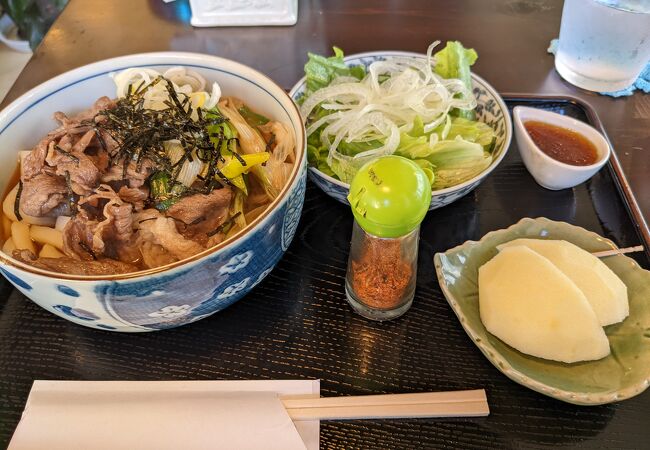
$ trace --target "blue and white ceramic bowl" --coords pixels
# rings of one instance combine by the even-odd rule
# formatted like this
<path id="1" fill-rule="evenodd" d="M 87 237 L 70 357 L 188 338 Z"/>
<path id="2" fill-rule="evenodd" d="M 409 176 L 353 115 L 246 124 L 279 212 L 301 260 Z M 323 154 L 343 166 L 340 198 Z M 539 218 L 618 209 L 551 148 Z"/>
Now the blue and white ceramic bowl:
<path id="1" fill-rule="evenodd" d="M 501 162 L 509 148 L 512 136 L 512 125 L 507 106 L 495 89 L 480 77 L 472 72 L 473 91 L 477 101 L 476 113 L 479 120 L 491 126 L 496 131 L 496 144 L 493 151 L 494 157 L 492 163 L 482 172 L 476 176 L 458 185 L 443 189 L 433 191 L 429 211 L 449 204 L 461 198 L 476 188 L 487 175 Z M 312 181 L 329 196 L 343 203 L 348 205 L 347 197 L 349 190 L 349 185 L 320 171 L 314 167 L 309 167 L 309 176 Z M 425 59 L 426 55 L 417 53 L 397 51 L 378 51 L 350 55 L 344 58 L 347 65 L 351 66 L 362 65 L 367 67 L 373 62 L 392 57 L 416 57 Z M 304 76 L 291 90 L 289 94 L 296 102 L 303 96 L 306 88 L 306 80 Z"/>
<path id="2" fill-rule="evenodd" d="M 41 137 L 57 126 L 51 115 L 58 110 L 73 113 L 89 108 L 97 98 L 103 95 L 115 97 L 115 88 L 109 74 L 129 67 L 144 66 L 159 69 L 180 65 L 193 68 L 209 81 L 218 81 L 225 95 L 234 95 L 242 99 L 256 111 L 291 125 L 296 137 L 296 163 L 287 185 L 268 209 L 242 232 L 220 245 L 182 261 L 155 269 L 135 273 L 100 277 L 67 275 L 40 270 L 17 261 L 0 251 L 0 272 L 20 291 L 43 308 L 70 321 L 93 328 L 127 332 L 151 331 L 174 327 L 196 321 L 223 309 L 242 298 L 268 275 L 290 244 L 298 224 L 304 199 L 306 176 L 305 131 L 296 106 L 283 90 L 267 77 L 244 65 L 221 58 L 199 54 L 166 52 L 134 55 L 105 60 L 67 72 L 33 89 L 15 101 L 0 113 L 0 184 L 4 193 L 16 167 L 17 152 L 34 146 Z"/>

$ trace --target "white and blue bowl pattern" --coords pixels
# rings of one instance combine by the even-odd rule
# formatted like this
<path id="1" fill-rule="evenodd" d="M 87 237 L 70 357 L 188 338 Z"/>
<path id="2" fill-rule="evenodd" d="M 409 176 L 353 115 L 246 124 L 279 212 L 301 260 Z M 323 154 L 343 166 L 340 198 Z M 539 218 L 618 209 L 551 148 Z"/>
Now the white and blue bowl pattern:
<path id="1" fill-rule="evenodd" d="M 51 117 L 54 111 L 75 112 L 88 107 L 101 95 L 114 96 L 113 83 L 107 74 L 127 67 L 144 66 L 162 69 L 178 65 L 187 66 L 199 72 L 209 81 L 218 81 L 226 95 L 235 95 L 241 98 L 254 110 L 291 125 L 296 135 L 297 145 L 296 166 L 287 185 L 268 210 L 251 224 L 247 230 L 222 245 L 206 251 L 186 261 L 140 273 L 105 277 L 88 277 L 56 274 L 39 270 L 16 261 L 0 252 L 0 271 L 18 290 L 45 309 L 72 322 L 98 329 L 128 332 L 160 330 L 193 322 L 226 308 L 247 294 L 268 275 L 287 249 L 296 231 L 304 202 L 306 179 L 306 164 L 304 128 L 295 105 L 282 89 L 265 76 L 243 65 L 228 60 L 205 55 L 167 52 L 127 56 L 99 62 L 68 72 L 41 85 L 21 97 L 0 113 L 0 176 L 4 189 L 16 165 L 16 152 L 32 147 L 40 137 L 56 126 Z"/>
<path id="2" fill-rule="evenodd" d="M 477 100 L 476 114 L 479 120 L 488 124 L 495 130 L 496 140 L 493 152 L 494 158 L 490 166 L 480 174 L 458 185 L 432 192 L 431 204 L 429 210 L 440 208 L 457 200 L 469 193 L 478 186 L 481 182 L 500 162 L 504 157 L 510 145 L 512 134 L 512 125 L 507 106 L 495 89 L 480 77 L 472 73 L 473 92 Z M 309 178 L 326 194 L 344 204 L 348 204 L 347 197 L 350 185 L 323 173 L 314 167 L 309 167 Z M 417 53 L 397 51 L 378 51 L 350 55 L 344 58 L 347 65 L 354 66 L 361 65 L 367 67 L 373 62 L 392 57 L 411 57 L 426 58 L 426 55 Z M 291 90 L 289 94 L 295 101 L 299 101 L 304 94 L 306 87 L 306 80 L 304 76 Z"/>

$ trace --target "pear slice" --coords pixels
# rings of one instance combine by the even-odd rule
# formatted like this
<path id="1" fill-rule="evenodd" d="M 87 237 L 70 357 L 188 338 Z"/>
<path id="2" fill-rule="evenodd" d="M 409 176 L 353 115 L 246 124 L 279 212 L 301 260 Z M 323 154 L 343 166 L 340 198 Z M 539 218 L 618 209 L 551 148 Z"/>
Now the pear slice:
<path id="1" fill-rule="evenodd" d="M 524 246 L 513 246 L 502 250 L 491 260 L 479 268 L 479 309 L 481 320 L 488 331 L 515 349 L 532 356 L 569 363 L 601 359 L 610 353 L 609 342 L 594 312 L 582 291 L 550 261 L 539 254 Z"/>
<path id="2" fill-rule="evenodd" d="M 519 245 L 524 245 L 547 259 L 572 280 L 584 294 L 595 312 L 601 326 L 605 326 L 623 321 L 629 314 L 629 306 L 626 286 L 615 273 L 600 260 L 590 253 L 571 243 L 561 240 L 521 239 L 517 239 L 498 246 L 499 249 Z"/>

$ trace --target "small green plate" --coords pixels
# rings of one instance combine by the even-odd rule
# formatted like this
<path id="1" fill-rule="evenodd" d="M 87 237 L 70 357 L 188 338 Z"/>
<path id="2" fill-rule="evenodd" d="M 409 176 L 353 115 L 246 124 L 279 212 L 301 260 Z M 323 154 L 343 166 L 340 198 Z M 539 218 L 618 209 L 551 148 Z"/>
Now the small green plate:
<path id="1" fill-rule="evenodd" d="M 542 359 L 523 354 L 504 343 L 487 331 L 480 320 L 478 300 L 478 268 L 497 254 L 496 245 L 518 238 L 528 238 L 564 239 L 592 252 L 616 248 L 612 242 L 590 231 L 562 222 L 557 222 L 542 218 L 532 219 L 526 218 L 509 228 L 488 233 L 479 242 L 469 241 L 457 247 L 435 255 L 434 263 L 442 291 L 469 336 L 493 365 L 511 379 L 533 390 L 569 403 L 581 405 L 599 405 L 627 399 L 644 391 L 650 384 L 650 272 L 643 269 L 632 259 L 623 255 L 610 256 L 603 259 L 606 265 L 618 275 L 628 288 L 630 315 L 621 323 L 605 327 L 612 353 L 602 360 L 569 364 Z"/>

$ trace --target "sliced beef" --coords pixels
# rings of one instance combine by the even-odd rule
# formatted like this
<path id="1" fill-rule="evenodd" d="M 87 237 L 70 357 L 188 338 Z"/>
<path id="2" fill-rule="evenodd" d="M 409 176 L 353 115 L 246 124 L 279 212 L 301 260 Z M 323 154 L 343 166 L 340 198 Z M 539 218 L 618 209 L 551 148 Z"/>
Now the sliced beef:
<path id="1" fill-rule="evenodd" d="M 149 268 L 153 268 L 158 267 L 175 262 L 179 260 L 163 247 L 150 241 L 144 241 L 141 243 L 140 250 L 142 257 L 142 261 L 145 266 Z"/>
<path id="2" fill-rule="evenodd" d="M 55 168 L 56 174 L 62 176 L 70 178 L 72 189 L 77 195 L 87 195 L 97 186 L 99 179 L 101 173 L 91 158 L 84 153 L 84 151 L 96 135 L 91 129 L 73 144 L 70 142 L 55 144 L 51 142 L 48 151 L 46 159 L 47 164 Z"/>
<path id="3" fill-rule="evenodd" d="M 101 179 L 103 183 L 107 183 L 127 179 L 129 187 L 134 188 L 140 188 L 145 184 L 146 180 L 155 170 L 155 163 L 147 158 L 146 158 L 141 161 L 139 165 L 132 161 L 128 162 L 125 172 L 123 160 L 110 167 L 106 173 L 102 175 Z"/>
<path id="4" fill-rule="evenodd" d="M 92 125 L 92 122 L 100 122 L 103 118 L 103 116 L 98 114 L 103 111 L 115 108 L 116 104 L 115 101 L 105 96 L 103 96 L 96 100 L 92 107 L 92 108 L 85 110 L 75 116 L 69 117 L 62 112 L 55 113 L 54 118 L 61 123 L 60 129 L 64 129 L 68 132 L 75 129 L 81 125 Z"/>
<path id="5" fill-rule="evenodd" d="M 138 241 L 141 248 L 147 245 L 147 242 L 158 245 L 177 260 L 181 260 L 191 256 L 202 251 L 203 247 L 195 241 L 186 238 L 177 231 L 174 219 L 164 217 L 159 215 L 158 217 L 151 217 L 146 220 L 141 220 L 138 225 L 139 229 L 138 234 Z"/>
<path id="6" fill-rule="evenodd" d="M 62 112 L 55 113 L 54 118 L 60 122 L 60 126 L 41 140 L 23 160 L 21 178 L 23 182 L 45 172 L 51 172 L 61 176 L 70 176 L 73 189 L 76 194 L 81 195 L 89 193 L 96 185 L 99 178 L 99 172 L 106 169 L 108 162 L 108 151 L 115 151 L 117 143 L 108 136 L 100 135 L 101 139 L 97 138 L 99 132 L 95 129 L 93 120 L 97 115 L 101 111 L 115 107 L 115 102 L 107 97 L 102 97 L 96 101 L 92 108 L 83 112 L 76 116 L 69 118 Z M 89 154 L 85 153 L 87 149 L 92 149 Z"/>
<path id="7" fill-rule="evenodd" d="M 22 161 L 21 178 L 24 181 L 33 177 L 45 171 L 53 172 L 54 170 L 46 165 L 46 157 L 50 148 L 54 144 L 65 140 L 70 141 L 72 140 L 72 136 L 66 134 L 65 130 L 59 129 L 49 133 L 46 137 L 41 140 Z"/>
<path id="8" fill-rule="evenodd" d="M 156 219 L 161 216 L 160 212 L 154 208 L 149 208 L 135 213 L 133 219 L 134 229 L 137 230 L 141 227 L 142 224 L 152 220 Z"/>
<path id="9" fill-rule="evenodd" d="M 68 189 L 65 179 L 59 176 L 42 173 L 24 181 L 20 199 L 20 209 L 28 215 L 40 217 L 50 215 L 56 213 L 61 214 L 60 206 L 67 203 L 68 195 Z"/>
<path id="10" fill-rule="evenodd" d="M 110 233 L 112 238 L 124 241 L 130 239 L 132 232 L 132 205 L 123 202 L 120 198 L 110 186 L 101 184 L 92 195 L 85 197 L 79 201 L 80 204 L 93 203 L 99 206 L 103 204 L 102 213 L 103 220 L 98 223 L 94 230 L 94 234 L 102 239 L 104 231 L 113 228 Z"/>
<path id="11" fill-rule="evenodd" d="M 98 255 L 101 255 L 104 249 L 104 245 L 103 241 L 96 241 L 94 238 L 94 230 L 97 225 L 97 221 L 90 220 L 83 209 L 78 214 L 69 221 L 64 228 L 63 235 L 64 253 L 68 256 L 79 261 L 92 261 L 97 259 Z"/>
<path id="12" fill-rule="evenodd" d="M 167 211 L 167 216 L 171 217 L 177 220 L 177 229 L 182 235 L 199 243 L 204 247 L 207 247 L 210 236 L 224 223 L 228 216 L 229 207 L 232 197 L 232 191 L 227 187 L 213 191 L 209 194 L 197 194 L 189 196 L 183 198 L 173 205 Z"/>
<path id="13" fill-rule="evenodd" d="M 99 132 L 97 136 L 97 140 L 100 147 L 111 157 L 116 155 L 120 147 L 117 141 L 115 141 L 111 135 L 107 131 L 103 130 L 99 130 Z"/>
<path id="14" fill-rule="evenodd" d="M 100 185 L 93 194 L 79 200 L 80 210 L 78 214 L 68 222 L 63 232 L 64 246 L 64 252 L 71 257 L 84 260 L 92 260 L 104 255 L 124 262 L 135 263 L 141 258 L 139 252 L 134 244 L 135 239 L 133 229 L 133 206 L 129 203 L 124 203 L 111 187 L 106 185 Z M 101 207 L 101 214 L 96 213 Z"/>
<path id="15" fill-rule="evenodd" d="M 232 191 L 227 187 L 214 190 L 208 194 L 197 194 L 184 197 L 170 207 L 167 211 L 167 215 L 181 221 L 187 225 L 196 223 L 201 219 L 205 219 L 210 215 L 216 213 L 217 216 L 224 216 L 227 214 L 229 205 L 232 198 Z"/>
<path id="16" fill-rule="evenodd" d="M 94 145 L 89 146 L 85 151 L 85 155 L 89 158 L 98 170 L 102 173 L 106 171 L 110 164 L 110 157 L 107 151 L 97 145 L 96 139 Z"/>
<path id="17" fill-rule="evenodd" d="M 23 182 L 41 173 L 45 164 L 45 160 L 51 139 L 47 137 L 40 141 L 22 161 L 21 174 L 21 178 Z"/>
<path id="18" fill-rule="evenodd" d="M 80 136 L 92 130 L 92 126 L 87 124 L 82 124 L 77 121 L 71 121 L 66 118 L 65 114 L 58 112 L 53 116 L 62 123 L 60 127 L 52 131 L 43 139 L 38 143 L 32 151 L 31 155 L 27 157 L 27 172 L 25 172 L 25 167 L 23 167 L 23 176 L 32 176 L 41 171 L 45 162 L 45 158 L 53 142 L 64 147 L 77 141 Z"/>
<path id="19" fill-rule="evenodd" d="M 85 261 L 81 263 L 76 259 L 70 257 L 52 258 L 36 258 L 35 255 L 28 250 L 14 250 L 13 257 L 21 261 L 41 269 L 62 273 L 78 275 L 107 275 L 134 272 L 139 270 L 137 266 L 108 258 L 103 258 L 96 260 Z"/>
<path id="20" fill-rule="evenodd" d="M 225 234 L 221 232 L 208 237 L 204 245 L 205 248 L 210 248 L 224 241 L 226 237 L 226 235 Z"/>
<path id="21" fill-rule="evenodd" d="M 113 109 L 117 106 L 116 102 L 112 99 L 106 96 L 102 96 L 95 101 L 92 108 L 75 117 L 75 119 L 79 120 L 83 120 L 83 116 L 94 118 L 96 122 L 102 121 L 102 117 L 97 115 L 103 111 Z"/>
<path id="22" fill-rule="evenodd" d="M 125 242 L 131 239 L 133 232 L 132 224 L 133 220 L 133 206 L 128 203 L 118 205 L 109 205 L 106 209 L 108 213 L 109 219 L 111 219 L 114 232 L 111 237 L 121 242 Z"/>
<path id="23" fill-rule="evenodd" d="M 131 203 L 133 206 L 135 211 L 140 211 L 144 209 L 145 203 L 149 196 L 149 190 L 147 186 L 143 186 L 139 188 L 132 188 L 125 186 L 121 186 L 117 192 L 120 198 L 125 202 Z"/>

